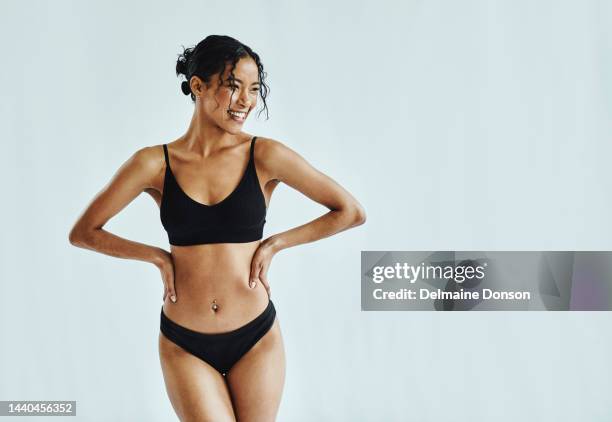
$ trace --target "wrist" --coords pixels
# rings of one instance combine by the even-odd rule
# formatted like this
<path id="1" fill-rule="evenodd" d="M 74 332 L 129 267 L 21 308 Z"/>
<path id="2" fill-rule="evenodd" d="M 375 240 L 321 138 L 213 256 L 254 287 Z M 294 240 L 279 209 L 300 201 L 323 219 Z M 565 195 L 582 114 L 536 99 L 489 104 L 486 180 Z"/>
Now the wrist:
<path id="1" fill-rule="evenodd" d="M 155 248 L 151 259 L 150 262 L 156 266 L 156 267 L 161 268 L 164 264 L 166 260 L 166 255 L 168 255 L 168 252 L 163 249 L 159 248 Z"/>
<path id="2" fill-rule="evenodd" d="M 263 242 L 266 248 L 269 248 L 273 253 L 277 253 L 278 252 L 284 248 L 282 239 L 276 236 L 272 236 L 268 238 Z"/>

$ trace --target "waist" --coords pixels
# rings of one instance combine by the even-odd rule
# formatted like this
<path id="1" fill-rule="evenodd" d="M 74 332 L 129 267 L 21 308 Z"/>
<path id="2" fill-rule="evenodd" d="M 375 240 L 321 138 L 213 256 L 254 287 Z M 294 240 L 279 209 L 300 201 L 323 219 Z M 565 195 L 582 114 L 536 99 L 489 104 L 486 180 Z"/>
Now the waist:
<path id="1" fill-rule="evenodd" d="M 200 245 L 186 248 L 172 248 L 174 264 L 174 282 L 177 300 L 174 304 L 167 295 L 163 305 L 164 313 L 171 319 L 180 324 L 198 331 L 212 333 L 230 331 L 243 325 L 257 316 L 266 308 L 269 298 L 263 285 L 259 281 L 254 289 L 249 287 L 251 260 L 259 242 L 243 244 Z"/>

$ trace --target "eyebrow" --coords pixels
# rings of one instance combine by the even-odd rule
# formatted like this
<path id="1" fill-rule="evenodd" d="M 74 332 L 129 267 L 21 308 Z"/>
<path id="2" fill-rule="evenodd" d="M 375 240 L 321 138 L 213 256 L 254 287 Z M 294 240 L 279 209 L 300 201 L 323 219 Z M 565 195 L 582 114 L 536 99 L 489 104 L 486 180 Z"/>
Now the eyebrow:
<path id="1" fill-rule="evenodd" d="M 234 80 L 240 83 L 243 83 L 243 81 L 237 78 L 234 78 Z M 250 85 L 259 84 L 260 84 L 260 82 L 254 82 Z"/>

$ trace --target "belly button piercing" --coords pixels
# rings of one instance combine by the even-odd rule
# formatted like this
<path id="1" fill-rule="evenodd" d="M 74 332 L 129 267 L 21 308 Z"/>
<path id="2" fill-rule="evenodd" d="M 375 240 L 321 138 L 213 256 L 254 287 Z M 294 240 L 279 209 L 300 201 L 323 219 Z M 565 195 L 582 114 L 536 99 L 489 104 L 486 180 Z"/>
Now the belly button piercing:
<path id="1" fill-rule="evenodd" d="M 217 302 L 216 304 L 216 299 L 214 299 L 212 304 L 211 307 L 213 311 L 217 311 L 218 307 Z"/>

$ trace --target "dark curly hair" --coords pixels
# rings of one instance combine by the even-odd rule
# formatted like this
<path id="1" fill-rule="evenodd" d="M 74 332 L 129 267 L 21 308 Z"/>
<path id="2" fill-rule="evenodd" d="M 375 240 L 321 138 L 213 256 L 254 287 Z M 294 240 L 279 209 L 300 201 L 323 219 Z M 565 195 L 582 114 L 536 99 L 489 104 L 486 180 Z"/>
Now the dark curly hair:
<path id="1" fill-rule="evenodd" d="M 189 82 L 192 76 L 198 76 L 207 84 L 216 72 L 219 76 L 219 87 L 223 84 L 223 74 L 226 64 L 230 63 L 232 66 L 230 72 L 229 80 L 233 82 L 234 78 L 234 70 L 239 59 L 250 56 L 255 62 L 258 68 L 260 88 L 259 92 L 263 102 L 263 107 L 266 111 L 266 119 L 268 119 L 268 110 L 266 102 L 266 98 L 269 92 L 269 88 L 265 82 L 266 73 L 259 57 L 252 49 L 239 41 L 229 36 L 221 35 L 209 35 L 195 46 L 186 49 L 183 45 L 183 51 L 179 56 L 176 65 L 176 75 L 185 75 L 186 81 L 181 82 L 181 90 L 186 95 L 190 95 L 193 102 L 195 102 L 195 97 L 190 88 Z"/>

